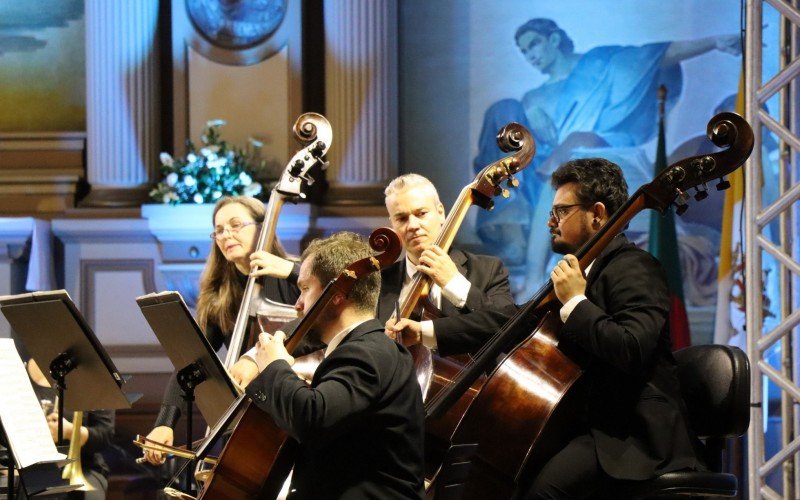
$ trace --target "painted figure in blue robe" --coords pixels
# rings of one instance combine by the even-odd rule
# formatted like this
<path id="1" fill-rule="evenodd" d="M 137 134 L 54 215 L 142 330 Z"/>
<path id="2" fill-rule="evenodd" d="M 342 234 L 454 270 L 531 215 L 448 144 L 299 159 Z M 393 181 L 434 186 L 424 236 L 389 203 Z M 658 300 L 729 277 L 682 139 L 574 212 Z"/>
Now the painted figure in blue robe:
<path id="1" fill-rule="evenodd" d="M 645 153 L 643 145 L 655 137 L 657 130 L 657 87 L 663 83 L 668 89 L 668 109 L 681 94 L 681 61 L 714 50 L 740 54 L 739 36 L 717 36 L 690 41 L 654 43 L 640 46 L 598 46 L 583 54 L 575 53 L 572 40 L 553 20 L 538 18 L 521 25 L 515 35 L 517 45 L 528 62 L 548 78 L 543 84 L 526 92 L 521 100 L 505 99 L 494 103 L 486 111 L 474 165 L 476 171 L 504 155 L 497 146 L 495 136 L 500 127 L 513 120 L 528 127 L 536 140 L 537 150 L 534 160 L 519 176 L 521 184 L 509 200 L 499 202 L 493 212 L 479 211 L 477 228 L 487 252 L 500 256 L 512 270 L 512 281 L 518 301 L 528 299 L 547 279 L 548 261 L 552 255 L 549 240 L 534 228 L 545 226 L 553 193 L 546 181 L 554 169 L 567 160 L 580 157 L 602 157 L 621 165 L 632 191 L 653 178 L 653 162 Z"/>

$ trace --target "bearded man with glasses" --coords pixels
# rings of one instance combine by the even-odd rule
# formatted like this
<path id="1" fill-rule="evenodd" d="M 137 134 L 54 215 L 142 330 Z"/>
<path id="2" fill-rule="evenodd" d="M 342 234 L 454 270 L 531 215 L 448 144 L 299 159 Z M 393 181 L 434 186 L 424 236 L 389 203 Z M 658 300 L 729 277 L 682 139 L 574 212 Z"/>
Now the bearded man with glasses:
<path id="1" fill-rule="evenodd" d="M 626 483 L 651 479 L 658 475 L 682 469 L 705 469 L 698 451 L 699 443 L 688 427 L 673 359 L 667 319 L 670 302 L 664 270 L 654 257 L 629 242 L 623 234 L 616 236 L 583 273 L 574 253 L 599 232 L 609 219 L 628 200 L 627 185 L 619 166 L 600 157 L 568 161 L 552 174 L 551 182 L 556 191 L 548 223 L 553 251 L 565 255 L 550 273 L 555 293 L 562 306 L 560 314 L 563 325 L 559 333 L 560 348 L 582 362 L 585 372 L 576 390 L 584 392 L 587 403 L 581 416 L 582 423 L 566 446 L 548 461 L 533 480 L 527 498 L 578 498 L 616 496 Z"/>

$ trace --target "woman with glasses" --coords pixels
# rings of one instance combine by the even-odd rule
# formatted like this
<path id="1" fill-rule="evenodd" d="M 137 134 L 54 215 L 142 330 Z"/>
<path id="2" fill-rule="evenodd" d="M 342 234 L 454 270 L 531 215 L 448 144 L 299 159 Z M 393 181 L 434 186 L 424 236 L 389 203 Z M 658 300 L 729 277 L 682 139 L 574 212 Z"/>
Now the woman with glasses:
<path id="1" fill-rule="evenodd" d="M 213 348 L 218 351 L 223 344 L 227 346 L 236 321 L 245 286 L 250 275 L 262 277 L 262 296 L 275 302 L 294 305 L 299 295 L 297 284 L 297 265 L 286 258 L 284 250 L 276 239 L 271 252 L 254 251 L 265 215 L 263 203 L 248 196 L 222 198 L 215 206 L 213 216 L 214 229 L 210 236 L 213 242 L 200 283 L 200 290 L 196 310 L 197 321 Z M 169 445 L 173 444 L 174 428 L 184 405 L 177 379 L 174 373 L 165 392 L 160 411 L 154 429 L 147 435 L 148 439 Z M 164 464 L 165 458 L 162 453 L 146 450 L 143 457 L 150 463 L 156 465 Z M 235 366 L 232 370 L 232 376 L 236 381 Z"/>

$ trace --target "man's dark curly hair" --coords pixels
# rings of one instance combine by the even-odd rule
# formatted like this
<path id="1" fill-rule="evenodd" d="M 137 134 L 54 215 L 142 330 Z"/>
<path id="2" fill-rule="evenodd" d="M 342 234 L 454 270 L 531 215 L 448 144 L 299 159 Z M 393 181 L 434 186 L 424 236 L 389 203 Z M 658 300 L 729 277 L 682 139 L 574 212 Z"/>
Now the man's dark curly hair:
<path id="1" fill-rule="evenodd" d="M 551 184 L 555 190 L 568 183 L 577 183 L 579 187 L 577 193 L 578 201 L 588 207 L 597 202 L 603 202 L 609 216 L 615 213 L 628 199 L 628 188 L 620 167 L 614 163 L 602 158 L 584 158 L 569 161 L 563 164 L 554 171 L 551 178 Z"/>

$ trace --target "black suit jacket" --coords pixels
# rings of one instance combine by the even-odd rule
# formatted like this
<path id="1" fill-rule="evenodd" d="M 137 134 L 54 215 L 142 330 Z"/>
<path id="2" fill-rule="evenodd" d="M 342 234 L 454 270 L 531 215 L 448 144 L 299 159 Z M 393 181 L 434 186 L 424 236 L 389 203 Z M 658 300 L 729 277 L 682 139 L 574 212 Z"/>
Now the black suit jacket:
<path id="1" fill-rule="evenodd" d="M 443 356 L 477 351 L 516 311 L 514 301 L 510 291 L 507 269 L 498 258 L 451 249 L 449 254 L 459 271 L 472 284 L 464 308 L 458 309 L 442 296 L 441 309 L 444 317 L 433 320 L 433 324 L 439 353 Z M 393 313 L 406 275 L 406 260 L 404 258 L 381 271 L 381 291 L 377 315 L 379 320 L 386 322 Z"/>
<path id="2" fill-rule="evenodd" d="M 617 479 L 643 480 L 664 473 L 685 468 L 702 469 L 703 465 L 698 459 L 695 447 L 698 443 L 688 430 L 672 355 L 667 320 L 670 302 L 664 270 L 654 257 L 630 243 L 623 235 L 618 235 L 596 259 L 587 278 L 587 298 L 574 309 L 561 330 L 561 347 L 566 350 L 574 349 L 577 356 L 588 355 L 583 383 L 588 395 L 587 419 L 590 431 L 595 440 L 598 459 L 605 472 Z"/>
<path id="3" fill-rule="evenodd" d="M 310 386 L 297 377 L 285 361 L 276 361 L 268 365 L 261 374 L 248 385 L 246 390 L 257 406 L 268 413 L 277 424 L 301 443 L 292 478 L 292 499 L 363 498 L 400 499 L 423 498 L 423 441 L 424 419 L 421 396 L 410 354 L 405 348 L 385 337 L 383 324 L 375 320 L 370 320 L 355 328 L 317 368 Z"/>

